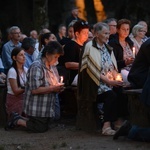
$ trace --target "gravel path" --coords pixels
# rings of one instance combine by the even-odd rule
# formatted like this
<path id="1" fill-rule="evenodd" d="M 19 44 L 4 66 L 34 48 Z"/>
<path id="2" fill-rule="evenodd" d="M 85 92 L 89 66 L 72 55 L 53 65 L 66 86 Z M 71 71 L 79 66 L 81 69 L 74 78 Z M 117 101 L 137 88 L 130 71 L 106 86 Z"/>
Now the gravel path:
<path id="1" fill-rule="evenodd" d="M 117 140 L 112 140 L 112 137 L 108 136 L 103 136 L 99 133 L 89 133 L 82 131 L 76 130 L 74 123 L 60 123 L 58 124 L 52 124 L 49 131 L 45 133 L 29 133 L 23 130 L 17 129 L 15 130 L 5 131 L 1 126 L 0 131 L 0 150 L 149 150 L 150 148 L 150 143 L 132 141 L 122 137 Z"/>

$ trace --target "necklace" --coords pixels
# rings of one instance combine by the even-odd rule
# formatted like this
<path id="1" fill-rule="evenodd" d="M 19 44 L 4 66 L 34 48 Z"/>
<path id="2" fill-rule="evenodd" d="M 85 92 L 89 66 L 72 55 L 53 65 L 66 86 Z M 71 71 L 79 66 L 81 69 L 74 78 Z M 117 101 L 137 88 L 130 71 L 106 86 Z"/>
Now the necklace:
<path id="1" fill-rule="evenodd" d="M 128 47 L 127 46 L 127 42 L 123 41 L 120 41 L 121 46 L 124 48 Z"/>

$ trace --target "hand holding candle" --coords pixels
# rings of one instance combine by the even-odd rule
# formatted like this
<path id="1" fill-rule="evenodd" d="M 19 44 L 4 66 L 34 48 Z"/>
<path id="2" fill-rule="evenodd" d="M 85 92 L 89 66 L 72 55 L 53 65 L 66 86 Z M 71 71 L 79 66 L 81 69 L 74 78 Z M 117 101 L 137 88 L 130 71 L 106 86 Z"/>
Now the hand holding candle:
<path id="1" fill-rule="evenodd" d="M 118 73 L 115 78 L 116 81 L 123 81 L 122 77 L 120 73 Z"/>
<path id="2" fill-rule="evenodd" d="M 63 81 L 63 76 L 60 76 L 60 82 L 62 85 Z"/>
<path id="3" fill-rule="evenodd" d="M 135 58 L 135 47 L 133 47 L 133 58 Z"/>

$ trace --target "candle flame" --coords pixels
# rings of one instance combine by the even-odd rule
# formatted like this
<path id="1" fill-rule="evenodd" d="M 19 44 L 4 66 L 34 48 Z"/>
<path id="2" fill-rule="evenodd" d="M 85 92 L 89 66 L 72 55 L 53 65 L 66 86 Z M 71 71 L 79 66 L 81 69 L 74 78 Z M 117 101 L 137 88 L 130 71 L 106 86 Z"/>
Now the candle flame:
<path id="1" fill-rule="evenodd" d="M 133 47 L 133 58 L 135 58 L 135 47 Z"/>
<path id="2" fill-rule="evenodd" d="M 60 83 L 63 83 L 63 76 L 60 76 Z"/>
<path id="3" fill-rule="evenodd" d="M 122 77 L 120 73 L 119 72 L 116 76 L 115 80 L 118 81 L 122 81 Z"/>

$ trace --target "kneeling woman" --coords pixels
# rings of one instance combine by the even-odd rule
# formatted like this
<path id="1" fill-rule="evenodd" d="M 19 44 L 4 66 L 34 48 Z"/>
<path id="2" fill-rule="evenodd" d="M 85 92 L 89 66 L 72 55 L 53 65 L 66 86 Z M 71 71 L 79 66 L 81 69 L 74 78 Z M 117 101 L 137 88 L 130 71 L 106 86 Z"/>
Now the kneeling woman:
<path id="1" fill-rule="evenodd" d="M 64 88 L 63 84 L 59 83 L 59 80 L 57 76 L 58 74 L 57 70 L 55 65 L 58 60 L 59 56 L 63 54 L 63 50 L 61 45 L 57 42 L 55 41 L 51 41 L 50 43 L 45 46 L 42 53 L 41 58 L 34 62 L 33 63 L 30 67 L 27 74 L 27 81 L 25 93 L 24 108 L 24 110 L 29 119 L 30 120 L 26 120 L 19 115 L 13 113 L 11 119 L 8 123 L 8 128 L 10 128 L 13 126 L 18 125 L 26 127 L 28 131 L 29 130 L 33 132 L 44 132 L 48 130 L 49 121 L 49 117 L 50 118 L 55 116 L 55 108 L 56 94 L 62 91 Z"/>
<path id="2" fill-rule="evenodd" d="M 21 115 L 23 111 L 23 107 L 24 91 L 26 90 L 24 90 L 26 82 L 26 77 L 27 69 L 28 68 L 24 67 L 25 59 L 25 53 L 23 49 L 17 47 L 12 50 L 11 57 L 13 61 L 12 65 L 8 72 L 7 77 L 7 92 L 6 105 L 6 109 L 8 116 L 8 120 L 12 112 L 16 112 Z"/>

